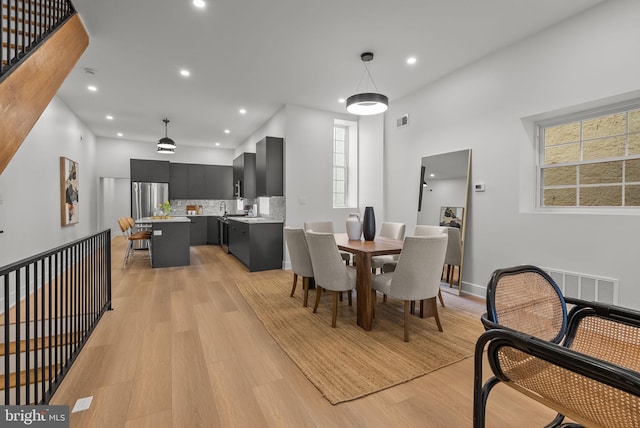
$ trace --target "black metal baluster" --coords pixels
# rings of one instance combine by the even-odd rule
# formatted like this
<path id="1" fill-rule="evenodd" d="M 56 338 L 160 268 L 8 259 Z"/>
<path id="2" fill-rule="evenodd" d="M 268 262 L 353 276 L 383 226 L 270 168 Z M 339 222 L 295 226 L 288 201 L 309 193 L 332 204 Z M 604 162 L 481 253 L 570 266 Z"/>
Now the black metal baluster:
<path id="1" fill-rule="evenodd" d="M 45 341 L 46 335 L 45 330 L 47 314 L 46 309 L 46 293 L 45 295 L 46 286 L 45 281 L 46 279 L 45 275 L 46 269 L 45 259 L 40 259 L 40 285 L 41 301 L 40 306 L 41 310 L 40 325 L 40 331 L 39 336 L 41 343 L 41 356 L 39 360 L 40 361 L 41 377 L 41 397 L 39 400 L 36 392 L 36 399 L 35 404 L 40 404 L 45 395 L 46 389 L 46 374 L 47 370 L 46 359 L 46 351 L 49 350 L 49 355 L 51 351 L 50 348 L 50 341 Z M 50 313 L 48 315 L 50 318 Z"/>
<path id="2" fill-rule="evenodd" d="M 52 266 L 53 256 L 49 256 L 48 259 L 48 329 L 48 349 L 49 347 L 48 360 L 49 374 L 48 389 L 51 389 L 52 385 L 52 382 L 55 371 L 52 374 L 53 354 L 56 350 L 53 346 L 54 341 L 52 335 L 52 319 L 54 318 L 52 304 L 53 299 L 54 301 L 53 286 L 53 271 Z M 45 389 L 43 387 L 43 398 Z"/>
<path id="3" fill-rule="evenodd" d="M 62 320 L 65 328 L 64 329 L 63 344 L 64 342 L 62 363 L 66 366 L 66 362 L 69 356 L 68 354 L 69 348 L 69 340 L 71 336 L 70 331 L 70 321 L 69 310 L 70 304 L 69 281 L 69 271 L 70 249 L 66 249 L 64 256 L 64 267 L 63 271 L 64 279 L 64 306 L 65 308 Z"/>
<path id="4" fill-rule="evenodd" d="M 30 349 L 31 333 L 31 301 L 31 278 L 30 271 L 33 264 L 28 264 L 25 269 L 25 317 L 26 321 L 25 342 L 25 378 L 26 382 L 25 385 L 25 404 L 30 404 L 30 394 L 31 390 L 30 386 L 31 382 L 31 357 L 29 349 Z M 20 358 L 20 354 L 17 352 L 17 358 Z M 15 303 L 18 305 L 21 303 L 17 302 Z"/>
<path id="5" fill-rule="evenodd" d="M 16 313 L 15 334 L 16 352 L 14 356 L 16 369 L 16 386 L 15 390 L 16 398 L 16 404 L 20 405 L 20 381 L 21 375 L 20 358 L 16 358 L 16 356 L 19 356 L 21 352 L 20 347 L 20 341 L 22 336 L 21 329 L 21 315 L 20 302 L 21 274 L 20 276 L 21 270 L 16 271 L 16 298 L 15 303 Z"/>
<path id="6" fill-rule="evenodd" d="M 3 276 L 4 280 L 4 337 L 5 337 L 4 344 L 4 371 L 5 375 L 4 384 L 4 405 L 10 405 L 10 386 L 8 373 L 10 373 L 10 321 L 9 317 L 10 305 L 10 294 L 9 283 L 10 273 L 8 273 Z"/>
<path id="7" fill-rule="evenodd" d="M 54 259 L 55 264 L 53 268 L 54 281 L 54 291 L 52 297 L 54 304 L 53 315 L 53 328 L 54 350 L 53 363 L 56 368 L 56 377 L 55 381 L 57 382 L 57 375 L 58 371 L 57 369 L 60 359 L 60 353 L 58 337 L 59 333 L 59 324 L 60 320 L 59 307 L 61 305 L 59 277 L 60 273 L 59 266 L 60 261 L 59 257 L 59 253 L 56 253 Z M 50 382 L 50 386 L 53 382 L 53 378 Z"/>

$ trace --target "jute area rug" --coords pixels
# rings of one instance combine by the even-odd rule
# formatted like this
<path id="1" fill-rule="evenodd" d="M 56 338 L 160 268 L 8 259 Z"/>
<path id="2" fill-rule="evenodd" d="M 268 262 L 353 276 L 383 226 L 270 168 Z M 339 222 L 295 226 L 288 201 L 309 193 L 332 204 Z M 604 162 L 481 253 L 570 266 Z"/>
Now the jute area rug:
<path id="1" fill-rule="evenodd" d="M 336 404 L 358 398 L 410 380 L 473 355 L 476 340 L 483 330 L 479 316 L 464 309 L 465 303 L 463 298 L 444 293 L 446 307 L 437 306 L 444 332 L 439 332 L 433 318 L 411 317 L 410 343 L 403 342 L 403 307 L 401 302 L 390 299 L 384 304 L 379 296 L 372 332 L 368 332 L 356 325 L 355 292 L 353 306 L 349 308 L 346 297 L 339 303 L 337 328 L 331 328 L 331 293 L 323 293 L 317 313 L 311 313 L 316 294 L 314 290 L 309 291 L 309 308 L 302 307 L 301 279 L 294 297 L 290 297 L 291 279 L 283 278 L 241 282 L 236 285 L 272 337 L 329 402 Z"/>

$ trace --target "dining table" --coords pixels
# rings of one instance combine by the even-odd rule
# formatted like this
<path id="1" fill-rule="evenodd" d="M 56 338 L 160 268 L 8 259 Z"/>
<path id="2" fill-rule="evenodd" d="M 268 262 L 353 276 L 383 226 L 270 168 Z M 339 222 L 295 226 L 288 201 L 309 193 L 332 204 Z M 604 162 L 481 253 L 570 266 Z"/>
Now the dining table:
<path id="1" fill-rule="evenodd" d="M 371 262 L 372 256 L 400 254 L 403 246 L 403 240 L 398 240 L 381 237 L 375 237 L 375 239 L 370 241 L 364 240 L 349 240 L 347 233 L 334 234 L 338 249 L 348 252 L 353 254 L 355 259 L 356 275 L 356 288 L 357 302 L 356 306 L 357 318 L 357 325 L 367 331 L 372 330 L 373 316 L 373 309 L 372 304 L 375 298 L 375 290 L 371 290 L 371 279 L 372 273 Z"/>

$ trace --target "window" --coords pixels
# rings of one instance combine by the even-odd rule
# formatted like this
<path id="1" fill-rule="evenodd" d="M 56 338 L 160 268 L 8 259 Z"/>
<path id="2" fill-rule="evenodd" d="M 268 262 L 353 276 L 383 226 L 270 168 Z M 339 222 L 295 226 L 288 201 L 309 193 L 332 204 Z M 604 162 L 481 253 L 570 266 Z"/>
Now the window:
<path id="1" fill-rule="evenodd" d="M 333 151 L 333 207 L 347 207 L 348 193 L 348 154 L 349 136 L 348 127 L 344 125 L 340 125 L 334 124 Z"/>
<path id="2" fill-rule="evenodd" d="M 640 108 L 636 106 L 632 109 L 626 108 L 598 114 L 585 115 L 538 125 L 540 154 L 538 164 L 539 190 L 539 207 L 640 207 Z"/>

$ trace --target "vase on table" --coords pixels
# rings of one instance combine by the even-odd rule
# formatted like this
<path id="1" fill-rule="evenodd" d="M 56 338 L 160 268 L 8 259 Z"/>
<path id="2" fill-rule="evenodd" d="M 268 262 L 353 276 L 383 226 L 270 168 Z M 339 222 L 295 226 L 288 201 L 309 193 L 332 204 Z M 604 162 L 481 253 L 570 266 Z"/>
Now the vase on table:
<path id="1" fill-rule="evenodd" d="M 365 241 L 370 241 L 374 240 L 375 236 L 376 228 L 375 216 L 374 212 L 373 207 L 366 207 L 364 213 L 363 221 L 362 225 L 362 229 Z"/>
<path id="2" fill-rule="evenodd" d="M 346 227 L 347 233 L 349 240 L 360 240 L 362 232 L 362 223 L 360 220 L 360 215 L 357 213 L 350 213 L 348 218 L 346 222 Z"/>

